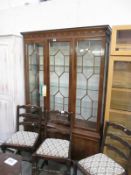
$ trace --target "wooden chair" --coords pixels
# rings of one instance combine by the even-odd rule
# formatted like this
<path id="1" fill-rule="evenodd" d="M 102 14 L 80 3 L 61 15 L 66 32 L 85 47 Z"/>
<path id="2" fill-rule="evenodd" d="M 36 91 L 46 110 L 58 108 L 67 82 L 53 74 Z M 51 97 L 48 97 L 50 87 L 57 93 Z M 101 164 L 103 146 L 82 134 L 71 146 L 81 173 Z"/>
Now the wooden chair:
<path id="1" fill-rule="evenodd" d="M 35 175 L 40 172 L 40 170 L 38 166 L 38 162 L 41 158 L 42 159 L 47 162 L 48 160 L 52 160 L 61 163 L 65 163 L 68 168 L 68 172 L 69 172 L 71 163 L 71 152 L 72 134 L 73 118 L 73 114 L 68 112 L 62 111 L 63 112 L 57 111 L 52 111 L 48 112 L 46 111 L 45 117 L 46 115 L 45 129 L 44 136 L 44 140 L 42 143 L 33 155 L 32 175 Z M 61 124 L 63 124 L 63 127 L 61 127 Z M 51 171 L 48 172 L 52 172 L 52 169 Z"/>
<path id="2" fill-rule="evenodd" d="M 83 174 L 88 175 L 127 175 L 128 164 L 130 159 L 131 153 L 131 146 L 127 140 L 130 138 L 131 140 L 131 130 L 127 129 L 123 126 L 118 124 L 106 122 L 105 130 L 102 143 L 101 150 L 103 153 L 99 153 L 89 157 L 85 158 L 74 164 L 74 175 L 78 174 L 77 173 L 77 167 Z M 119 160 L 124 160 L 125 164 L 125 166 L 124 168 L 121 164 L 120 166 Z M 114 155 L 112 160 L 111 155 Z"/>
<path id="3" fill-rule="evenodd" d="M 27 151 L 33 153 L 38 145 L 39 143 L 41 126 L 42 112 L 40 107 L 32 105 L 18 105 L 17 108 L 16 126 L 16 132 L 0 146 L 2 147 L 2 149 L 5 153 L 6 149 L 13 149 L 11 148 L 18 150 L 18 152 L 23 151 Z"/>

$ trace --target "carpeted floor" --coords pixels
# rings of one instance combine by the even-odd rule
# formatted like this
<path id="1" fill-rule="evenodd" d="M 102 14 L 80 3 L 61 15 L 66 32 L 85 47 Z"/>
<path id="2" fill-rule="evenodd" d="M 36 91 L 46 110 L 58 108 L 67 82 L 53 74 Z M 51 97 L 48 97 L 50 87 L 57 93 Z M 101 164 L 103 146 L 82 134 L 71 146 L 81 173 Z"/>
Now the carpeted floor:
<path id="1" fill-rule="evenodd" d="M 53 161 L 48 161 L 48 167 L 46 164 L 43 169 L 39 174 L 40 175 L 64 175 L 62 174 L 66 175 L 66 166 L 64 164 L 60 164 Z M 31 163 L 26 161 L 22 161 L 22 174 L 20 175 L 31 175 L 32 173 L 32 165 Z M 24 159 L 30 159 L 30 155 L 24 153 L 23 152 L 22 157 L 24 157 Z M 73 175 L 73 168 L 71 168 L 71 172 L 70 175 Z M 77 175 L 83 175 L 78 171 Z M 40 160 L 40 164 L 42 163 Z M 1 149 L 0 151 L 1 153 Z"/>
<path id="2" fill-rule="evenodd" d="M 55 175 L 57 175 L 55 174 L 60 175 L 64 174 L 62 173 L 65 172 L 65 167 L 64 166 L 53 162 L 49 162 L 48 168 L 47 166 L 44 166 L 43 170 L 38 174 L 43 175 L 52 175 L 50 174 Z M 32 170 L 32 166 L 31 163 L 26 162 L 22 162 L 22 175 L 31 175 Z M 71 174 L 73 174 L 72 171 Z"/>
<path id="3" fill-rule="evenodd" d="M 63 175 L 63 174 L 65 175 L 66 173 L 65 174 L 66 170 L 66 166 L 61 164 L 56 163 L 51 161 L 49 161 L 48 167 L 46 164 L 43 169 L 40 173 L 40 175 Z M 26 162 L 22 162 L 22 175 L 31 175 L 32 170 L 32 166 L 31 163 Z M 71 169 L 71 174 L 69 175 L 73 175 L 73 169 Z M 78 170 L 77 175 L 82 175 Z M 49 173 L 48 171 L 49 169 Z"/>

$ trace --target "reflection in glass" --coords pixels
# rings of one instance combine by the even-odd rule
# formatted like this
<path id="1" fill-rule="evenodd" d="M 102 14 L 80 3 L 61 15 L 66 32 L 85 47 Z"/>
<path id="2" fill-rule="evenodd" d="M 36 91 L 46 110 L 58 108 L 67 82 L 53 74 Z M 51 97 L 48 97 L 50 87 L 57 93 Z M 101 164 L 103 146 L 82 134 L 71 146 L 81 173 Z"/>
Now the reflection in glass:
<path id="1" fill-rule="evenodd" d="M 101 58 L 104 54 L 104 52 L 102 48 L 102 44 L 101 40 L 87 40 L 85 41 L 79 41 L 77 44 L 77 89 L 76 94 L 77 92 L 76 99 L 76 117 L 84 120 L 96 122 L 97 119 L 98 101 L 99 81 L 100 77 L 100 70 Z"/>
<path id="2" fill-rule="evenodd" d="M 50 109 L 53 110 L 63 110 L 68 111 L 68 105 L 69 87 L 69 67 L 70 47 L 69 42 L 50 42 Z"/>
<path id="3" fill-rule="evenodd" d="M 131 30 L 118 30 L 117 33 L 116 43 L 119 44 L 131 44 Z"/>
<path id="4" fill-rule="evenodd" d="M 131 30 L 117 30 L 116 39 L 116 46 L 115 50 L 118 51 L 125 51 L 129 50 L 130 52 L 131 48 Z"/>
<path id="5" fill-rule="evenodd" d="M 126 111 L 130 112 L 131 110 L 131 80 L 131 62 L 125 61 L 115 61 L 114 64 L 113 82 L 112 86 L 111 99 L 111 108 L 117 110 Z"/>
<path id="6" fill-rule="evenodd" d="M 27 52 L 29 60 L 28 59 L 29 63 L 29 95 L 30 102 L 31 104 L 41 106 L 43 109 L 44 104 L 43 103 L 42 88 L 43 82 L 43 51 L 43 46 L 39 44 L 31 44 L 27 45 Z"/>
<path id="7" fill-rule="evenodd" d="M 130 89 L 131 87 L 131 80 L 130 82 L 131 78 L 131 63 L 129 62 L 119 61 L 115 61 L 114 66 L 113 82 L 113 87 L 116 88 L 114 87 L 119 88 L 126 88 Z"/>

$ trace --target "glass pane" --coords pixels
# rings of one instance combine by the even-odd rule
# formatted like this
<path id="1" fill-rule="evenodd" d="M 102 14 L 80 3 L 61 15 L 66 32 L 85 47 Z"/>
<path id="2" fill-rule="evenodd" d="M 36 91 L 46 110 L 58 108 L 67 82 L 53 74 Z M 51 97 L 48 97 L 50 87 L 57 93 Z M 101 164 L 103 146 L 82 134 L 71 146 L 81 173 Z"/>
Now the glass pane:
<path id="1" fill-rule="evenodd" d="M 117 60 L 114 64 L 114 68 L 113 81 L 113 87 L 116 88 L 114 87 L 119 88 L 117 87 L 124 88 L 131 88 L 131 80 L 130 82 L 131 78 L 131 62 L 118 61 L 117 63 Z"/>
<path id="2" fill-rule="evenodd" d="M 27 46 L 27 55 L 29 63 L 29 95 L 30 93 L 29 98 L 31 104 L 41 106 L 43 110 L 44 103 L 43 105 L 43 102 L 42 90 L 43 82 L 43 71 L 44 73 L 43 67 L 44 69 L 43 60 L 43 56 L 44 58 L 43 51 L 43 46 L 39 44 L 30 44 L 28 45 Z"/>
<path id="3" fill-rule="evenodd" d="M 96 122 L 97 118 L 98 102 L 99 81 L 100 77 L 100 71 L 101 57 L 103 56 L 104 52 L 104 51 L 102 48 L 102 41 L 100 40 L 87 40 L 85 41 L 79 41 L 77 44 L 77 89 L 76 94 L 77 92 L 76 99 L 76 117 L 83 120 L 89 121 Z"/>
<path id="4" fill-rule="evenodd" d="M 122 51 L 131 50 L 131 30 L 117 30 L 116 39 L 116 46 L 115 50 L 118 51 Z"/>
<path id="5" fill-rule="evenodd" d="M 114 64 L 113 84 L 111 100 L 111 108 L 113 109 L 117 109 L 127 111 L 131 111 L 131 80 L 131 62 L 117 61 Z"/>
<path id="6" fill-rule="evenodd" d="M 70 51 L 70 47 L 69 42 L 50 42 L 50 109 L 53 110 L 63 110 L 67 111 L 68 109 L 69 88 L 69 63 Z"/>
<path id="7" fill-rule="evenodd" d="M 131 44 L 131 30 L 118 30 L 117 33 L 116 43 L 119 44 Z"/>

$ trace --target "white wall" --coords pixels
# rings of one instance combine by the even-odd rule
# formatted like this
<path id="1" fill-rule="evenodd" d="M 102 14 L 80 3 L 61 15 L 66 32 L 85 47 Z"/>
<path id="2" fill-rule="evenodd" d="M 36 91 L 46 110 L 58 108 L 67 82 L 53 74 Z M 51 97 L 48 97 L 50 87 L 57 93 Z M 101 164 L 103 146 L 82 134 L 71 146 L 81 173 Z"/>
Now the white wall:
<path id="1" fill-rule="evenodd" d="M 0 36 L 0 63 L 1 61 L 0 68 L 0 144 L 4 141 L 15 131 L 16 127 L 16 105 L 20 105 L 24 104 L 24 74 L 23 70 L 24 66 L 23 61 L 23 46 L 22 37 L 18 36 L 10 35 L 6 35 L 8 36 Z"/>
<path id="2" fill-rule="evenodd" d="M 24 0 L 22 5 L 19 0 L 12 0 L 12 5 L 10 0 L 0 0 L 0 35 L 7 34 L 18 34 L 23 31 L 44 30 L 60 28 L 67 28 L 81 26 L 87 26 L 102 25 L 109 24 L 110 26 L 114 25 L 131 24 L 131 1 L 129 0 L 73 0 L 52 0 L 45 2 L 41 3 L 37 3 L 36 0 L 32 0 L 33 3 L 28 5 L 23 5 L 28 1 Z"/>

